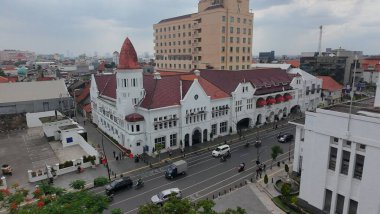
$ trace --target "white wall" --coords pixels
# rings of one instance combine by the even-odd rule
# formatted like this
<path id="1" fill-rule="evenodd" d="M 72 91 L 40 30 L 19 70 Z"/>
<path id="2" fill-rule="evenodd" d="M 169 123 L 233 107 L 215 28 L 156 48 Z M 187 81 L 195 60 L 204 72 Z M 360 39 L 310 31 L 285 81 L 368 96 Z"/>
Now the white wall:
<path id="1" fill-rule="evenodd" d="M 42 126 L 42 122 L 38 119 L 42 117 L 53 116 L 55 115 L 55 111 L 46 111 L 46 112 L 28 113 L 26 113 L 26 117 L 27 123 L 28 128 L 36 127 L 40 127 Z M 61 116 L 63 115 L 61 113 L 57 111 L 57 113 L 60 117 Z"/>

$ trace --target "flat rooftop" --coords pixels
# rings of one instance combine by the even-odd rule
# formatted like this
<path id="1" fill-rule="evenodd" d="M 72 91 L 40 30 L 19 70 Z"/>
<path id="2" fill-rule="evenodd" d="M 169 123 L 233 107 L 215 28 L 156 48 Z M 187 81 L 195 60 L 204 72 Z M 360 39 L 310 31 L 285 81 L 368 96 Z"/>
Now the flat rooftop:
<path id="1" fill-rule="evenodd" d="M 68 117 L 60 115 L 56 115 L 58 116 L 51 116 L 43 117 L 39 118 L 42 123 L 48 123 L 55 122 L 63 120 L 68 119 Z"/>
<path id="2" fill-rule="evenodd" d="M 364 115 L 360 112 L 369 112 L 375 114 L 380 114 L 380 108 L 375 108 L 374 105 L 374 97 L 370 98 L 368 98 L 352 102 L 352 106 L 351 113 L 353 114 L 360 115 Z M 344 103 L 338 104 L 324 108 L 322 109 L 340 112 L 345 113 L 350 113 L 350 102 L 348 102 Z"/>
<path id="3" fill-rule="evenodd" d="M 304 125 L 305 123 L 305 117 L 301 117 L 303 118 L 299 118 L 294 120 L 289 121 L 288 123 L 295 124 L 300 124 Z"/>
<path id="4" fill-rule="evenodd" d="M 78 125 L 74 124 L 69 125 L 61 126 L 58 128 L 61 130 L 67 130 L 79 128 Z"/>

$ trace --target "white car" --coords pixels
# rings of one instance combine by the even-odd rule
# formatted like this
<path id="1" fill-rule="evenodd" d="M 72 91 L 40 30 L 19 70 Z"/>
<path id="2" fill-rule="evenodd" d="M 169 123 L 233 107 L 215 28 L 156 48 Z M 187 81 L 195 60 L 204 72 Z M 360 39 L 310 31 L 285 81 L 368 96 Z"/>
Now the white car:
<path id="1" fill-rule="evenodd" d="M 172 188 L 170 189 L 164 190 L 160 192 L 156 195 L 154 195 L 151 199 L 152 203 L 156 204 L 160 204 L 161 205 L 168 200 L 169 200 L 170 197 L 173 196 L 177 198 L 181 198 L 182 196 L 182 194 L 179 188 Z"/>
<path id="2" fill-rule="evenodd" d="M 223 145 L 216 148 L 216 149 L 212 151 L 212 156 L 214 157 L 218 157 L 227 153 L 230 153 L 230 149 L 229 145 Z"/>

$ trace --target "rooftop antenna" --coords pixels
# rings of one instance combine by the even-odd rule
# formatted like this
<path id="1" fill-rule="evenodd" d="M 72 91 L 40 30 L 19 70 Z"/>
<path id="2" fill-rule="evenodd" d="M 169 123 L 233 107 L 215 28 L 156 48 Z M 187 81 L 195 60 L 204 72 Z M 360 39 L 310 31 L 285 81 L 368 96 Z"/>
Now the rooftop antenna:
<path id="1" fill-rule="evenodd" d="M 318 56 L 322 56 L 321 46 L 322 44 L 322 39 L 323 27 L 321 24 L 319 28 L 320 30 L 319 40 L 318 49 L 318 54 L 319 52 Z"/>

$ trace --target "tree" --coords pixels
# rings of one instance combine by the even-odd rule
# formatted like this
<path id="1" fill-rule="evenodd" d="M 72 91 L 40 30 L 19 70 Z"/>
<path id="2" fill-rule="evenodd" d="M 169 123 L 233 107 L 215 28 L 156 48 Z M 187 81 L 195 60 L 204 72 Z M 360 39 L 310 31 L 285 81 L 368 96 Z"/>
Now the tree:
<path id="1" fill-rule="evenodd" d="M 119 208 L 115 208 L 111 210 L 111 214 L 123 214 L 124 212 Z"/>
<path id="2" fill-rule="evenodd" d="M 275 146 L 274 146 L 270 149 L 272 150 L 271 157 L 272 157 L 271 168 L 272 169 L 273 162 L 277 159 L 278 155 L 283 153 L 283 152 L 282 148 L 277 145 Z"/>
<path id="3" fill-rule="evenodd" d="M 74 188 L 72 189 L 80 190 L 84 189 L 85 183 L 85 181 L 81 180 L 74 180 L 76 181 L 72 181 L 70 184 L 70 187 Z"/>
<path id="4" fill-rule="evenodd" d="M 48 214 L 69 213 L 92 214 L 101 214 L 104 210 L 108 208 L 109 200 L 103 195 L 98 195 L 92 192 L 86 191 L 80 191 L 78 192 L 72 192 L 63 194 L 62 196 L 46 195 L 40 197 L 37 203 L 32 203 L 18 208 L 18 214 Z"/>
<path id="5" fill-rule="evenodd" d="M 291 185 L 288 183 L 283 183 L 283 184 L 281 188 L 281 193 L 284 200 L 288 201 L 290 196 L 291 189 Z"/>
<path id="6" fill-rule="evenodd" d="M 215 202 L 211 200 L 201 200 L 195 203 L 192 202 L 188 199 L 179 199 L 172 196 L 163 206 L 159 206 L 151 203 L 140 206 L 138 213 L 141 214 L 175 214 L 179 213 L 180 214 L 184 213 L 189 214 L 218 214 L 213 208 L 215 204 Z M 224 212 L 219 214 L 247 214 L 245 210 L 239 207 L 236 210 L 232 209 L 228 209 Z"/>
<path id="7" fill-rule="evenodd" d="M 0 68 L 0 76 L 6 76 L 4 70 Z"/>
<path id="8" fill-rule="evenodd" d="M 264 182 L 267 187 L 268 181 L 268 177 L 266 173 L 264 177 Z"/>
<path id="9" fill-rule="evenodd" d="M 160 162 L 160 157 L 161 151 L 164 147 L 164 145 L 162 144 L 156 144 L 155 147 L 156 152 L 158 156 Z"/>

